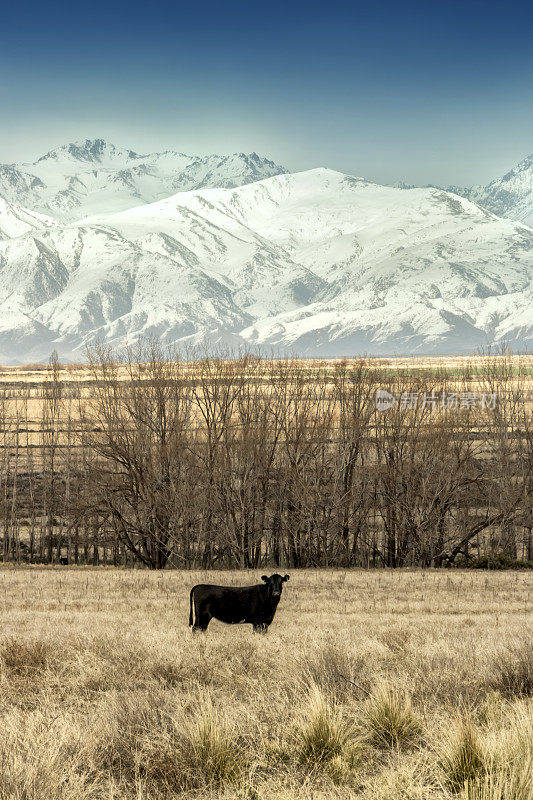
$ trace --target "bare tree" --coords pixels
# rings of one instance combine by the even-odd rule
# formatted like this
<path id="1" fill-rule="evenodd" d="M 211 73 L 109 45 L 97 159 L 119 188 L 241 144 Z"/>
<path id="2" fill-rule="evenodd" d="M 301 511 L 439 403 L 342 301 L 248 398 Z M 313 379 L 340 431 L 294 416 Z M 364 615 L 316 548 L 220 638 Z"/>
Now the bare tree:
<path id="1" fill-rule="evenodd" d="M 190 422 L 190 393 L 183 378 L 183 364 L 153 341 L 149 346 L 128 351 L 123 364 L 116 361 L 100 346 L 89 352 L 90 364 L 96 387 L 94 396 L 90 402 L 82 404 L 80 414 L 85 431 L 85 442 L 94 454 L 88 469 L 88 478 L 83 506 L 85 510 L 110 523 L 116 535 L 141 562 L 152 569 L 163 569 L 175 547 L 184 514 L 183 487 L 188 484 L 188 465 L 186 431 Z M 193 486 L 189 486 L 188 504 L 192 499 Z"/>

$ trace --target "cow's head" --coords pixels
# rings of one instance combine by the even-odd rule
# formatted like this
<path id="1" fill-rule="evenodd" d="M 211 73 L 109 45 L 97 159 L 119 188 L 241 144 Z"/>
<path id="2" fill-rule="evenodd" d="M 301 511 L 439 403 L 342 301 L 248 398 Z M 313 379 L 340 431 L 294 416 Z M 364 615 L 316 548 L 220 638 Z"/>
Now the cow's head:
<path id="1" fill-rule="evenodd" d="M 269 595 L 273 598 L 279 598 L 281 595 L 284 582 L 289 580 L 289 575 L 282 576 L 278 574 L 274 574 L 269 577 L 265 575 L 262 576 L 262 580 L 266 583 L 268 590 Z"/>

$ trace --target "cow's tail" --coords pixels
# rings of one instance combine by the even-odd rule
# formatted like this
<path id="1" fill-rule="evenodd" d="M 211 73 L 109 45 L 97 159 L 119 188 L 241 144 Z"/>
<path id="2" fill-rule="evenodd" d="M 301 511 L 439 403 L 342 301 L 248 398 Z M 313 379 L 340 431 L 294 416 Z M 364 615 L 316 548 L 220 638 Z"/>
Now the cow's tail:
<path id="1" fill-rule="evenodd" d="M 194 588 L 196 587 L 193 587 L 190 592 L 190 609 L 189 622 L 189 626 L 193 626 L 193 598 Z"/>

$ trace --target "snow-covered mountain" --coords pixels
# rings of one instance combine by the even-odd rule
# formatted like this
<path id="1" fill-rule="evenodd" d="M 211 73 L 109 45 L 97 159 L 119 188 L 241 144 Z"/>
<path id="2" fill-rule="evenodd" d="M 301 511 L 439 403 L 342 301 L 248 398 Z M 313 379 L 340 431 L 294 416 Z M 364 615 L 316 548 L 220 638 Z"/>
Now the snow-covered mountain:
<path id="1" fill-rule="evenodd" d="M 533 227 L 533 154 L 523 160 L 515 167 L 502 177 L 494 180 L 486 186 L 475 186 L 465 192 L 468 197 L 483 206 L 497 215 L 522 222 Z"/>
<path id="2" fill-rule="evenodd" d="M 77 220 L 94 214 L 111 213 L 158 200 L 178 192 L 210 187 L 231 188 L 286 172 L 284 168 L 253 153 L 248 155 L 241 153 L 228 156 L 190 156 L 173 151 L 140 155 L 128 149 L 117 147 L 101 139 L 81 141 L 61 146 L 45 154 L 34 163 L 22 164 L 0 164 L 0 196 L 7 201 L 65 221 Z"/>
<path id="3" fill-rule="evenodd" d="M 53 225 L 44 217 L 41 226 L 0 241 L 0 361 L 46 359 L 54 347 L 63 358 L 81 360 L 85 343 L 101 339 L 118 346 L 142 334 L 158 336 L 165 342 L 247 345 L 275 351 L 317 355 L 390 354 L 463 352 L 504 340 L 516 348 L 533 347 L 533 229 L 496 216 L 468 200 L 438 189 L 395 190 L 323 168 L 295 174 L 282 174 L 233 189 L 205 189 L 180 193 L 159 201 L 73 223 Z"/>
<path id="4" fill-rule="evenodd" d="M 16 237 L 32 231 L 52 226 L 58 224 L 52 219 L 45 216 L 11 204 L 0 197 L 0 240 Z"/>
<path id="5" fill-rule="evenodd" d="M 437 187 L 464 197 L 480 205 L 498 216 L 518 221 L 533 227 L 533 154 L 524 159 L 515 167 L 501 177 L 495 179 L 485 186 L 461 187 L 456 185 L 443 187 Z M 407 189 L 415 188 L 415 185 L 398 182 L 393 184 L 396 188 Z M 433 188 L 432 184 L 423 188 Z"/>

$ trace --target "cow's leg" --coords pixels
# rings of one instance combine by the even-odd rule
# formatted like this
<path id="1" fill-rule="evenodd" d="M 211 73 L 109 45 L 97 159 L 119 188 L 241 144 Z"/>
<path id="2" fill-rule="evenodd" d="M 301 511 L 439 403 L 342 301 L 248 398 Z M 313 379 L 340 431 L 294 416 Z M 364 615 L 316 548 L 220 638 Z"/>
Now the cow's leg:
<path id="1" fill-rule="evenodd" d="M 197 613 L 196 617 L 195 622 L 192 628 L 193 632 L 205 632 L 209 624 L 211 617 L 209 614 L 204 612 L 205 613 Z"/>
<path id="2" fill-rule="evenodd" d="M 200 631 L 205 632 L 210 622 L 212 617 L 211 613 L 206 605 L 208 605 L 201 602 L 195 604 L 194 613 L 194 624 L 192 627 L 194 633 Z"/>
<path id="3" fill-rule="evenodd" d="M 208 603 L 194 598 L 194 623 L 192 626 L 193 633 L 206 631 L 212 616 Z"/>
<path id="4" fill-rule="evenodd" d="M 263 622 L 262 623 L 258 623 L 253 625 L 253 632 L 256 633 L 262 634 L 266 634 L 268 630 L 268 624 Z"/>

